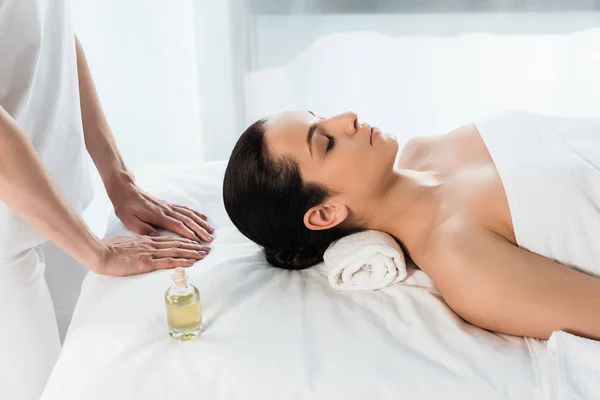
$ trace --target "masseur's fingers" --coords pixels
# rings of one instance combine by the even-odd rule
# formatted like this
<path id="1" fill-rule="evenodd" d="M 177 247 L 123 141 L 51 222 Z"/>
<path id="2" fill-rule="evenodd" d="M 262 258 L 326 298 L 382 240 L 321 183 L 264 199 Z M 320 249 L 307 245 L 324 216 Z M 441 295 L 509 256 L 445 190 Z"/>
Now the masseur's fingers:
<path id="1" fill-rule="evenodd" d="M 174 205 L 156 198 L 146 193 L 141 193 L 146 205 L 146 211 L 142 216 L 140 213 L 140 218 L 154 226 L 164 228 L 192 240 L 203 240 L 207 242 L 213 241 L 209 232 L 214 230 L 206 222 L 206 216 L 190 209 L 186 207 Z"/>
<path id="2" fill-rule="evenodd" d="M 161 241 L 153 243 L 153 248 L 157 249 L 180 248 L 189 250 L 200 251 L 204 251 L 208 253 L 210 250 L 210 246 L 200 244 L 196 242 L 190 243 L 186 242 L 168 241 Z"/>
<path id="3" fill-rule="evenodd" d="M 135 233 L 140 235 L 153 236 L 158 236 L 158 233 L 152 226 L 133 215 L 127 217 L 122 219 L 123 224 L 129 229 Z"/>
<path id="4" fill-rule="evenodd" d="M 189 211 L 193 213 L 201 219 L 205 221 L 207 220 L 207 216 L 206 215 L 199 212 L 186 206 L 177 205 L 173 205 L 173 207 L 175 207 L 182 208 Z"/>
<path id="5" fill-rule="evenodd" d="M 191 259 L 200 260 L 205 258 L 207 254 L 205 251 L 200 251 L 192 250 L 177 248 L 170 248 L 164 249 L 155 250 L 152 254 L 153 259 L 168 258 Z"/>
<path id="6" fill-rule="evenodd" d="M 165 242 L 175 241 L 183 243 L 199 244 L 196 240 L 191 240 L 186 238 L 182 238 L 171 236 L 157 236 L 159 237 L 154 237 L 150 238 L 152 242 L 158 243 Z"/>
<path id="7" fill-rule="evenodd" d="M 164 258 L 159 259 L 154 259 L 150 262 L 154 270 L 166 269 L 172 269 L 178 267 L 190 267 L 195 264 L 199 260 L 191 259 Z"/>
<path id="8" fill-rule="evenodd" d="M 152 226 L 148 224 L 141 221 L 137 224 L 137 228 L 133 231 L 141 235 L 154 236 L 158 236 L 159 234 Z"/>
<path id="9" fill-rule="evenodd" d="M 213 227 L 208 224 L 206 220 L 202 218 L 194 212 L 182 207 L 174 205 L 172 207 L 173 211 L 178 213 L 192 220 L 196 224 L 209 234 L 215 233 Z"/>
<path id="10" fill-rule="evenodd" d="M 102 239 L 103 250 L 102 257 L 94 272 L 105 275 L 116 276 L 126 276 L 150 272 L 159 269 L 174 268 L 178 266 L 188 267 L 207 256 L 207 251 L 201 250 L 202 246 L 189 240 L 175 237 L 165 238 L 169 241 L 145 236 L 120 236 L 115 238 Z M 167 243 L 173 247 L 158 248 L 154 246 L 162 246 Z"/>
<path id="11" fill-rule="evenodd" d="M 159 217 L 159 218 L 152 222 L 155 225 L 160 226 L 165 229 L 172 232 L 191 240 L 199 242 L 200 240 L 193 231 L 189 228 L 181 221 L 170 216 L 165 214 Z"/>
<path id="12" fill-rule="evenodd" d="M 192 231 L 195 236 L 207 242 L 212 241 L 212 238 L 205 229 L 199 226 L 193 219 L 174 210 L 168 210 L 164 212 L 167 216 L 172 218 L 184 224 L 185 227 L 191 231 Z"/>

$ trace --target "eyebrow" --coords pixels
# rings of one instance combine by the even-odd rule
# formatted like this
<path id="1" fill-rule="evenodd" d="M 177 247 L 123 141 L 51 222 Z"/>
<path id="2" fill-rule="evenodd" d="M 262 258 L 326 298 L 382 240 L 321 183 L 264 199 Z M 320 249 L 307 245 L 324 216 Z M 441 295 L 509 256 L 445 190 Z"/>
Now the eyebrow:
<path id="1" fill-rule="evenodd" d="M 309 128 L 306 140 L 311 157 L 312 159 L 313 157 L 312 144 L 312 139 L 315 133 L 317 128 L 317 124 L 315 123 L 313 123 Z"/>

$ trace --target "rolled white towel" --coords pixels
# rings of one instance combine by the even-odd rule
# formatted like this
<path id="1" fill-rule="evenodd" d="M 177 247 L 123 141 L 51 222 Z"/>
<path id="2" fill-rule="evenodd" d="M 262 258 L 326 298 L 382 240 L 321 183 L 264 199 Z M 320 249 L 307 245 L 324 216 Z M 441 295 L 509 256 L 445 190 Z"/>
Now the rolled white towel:
<path id="1" fill-rule="evenodd" d="M 347 236 L 332 243 L 324 254 L 324 260 L 328 268 L 328 280 L 333 289 L 341 291 L 353 291 L 376 290 L 399 283 L 406 278 L 407 274 L 406 262 L 402 250 L 393 237 L 386 233 L 379 231 L 369 230 Z"/>

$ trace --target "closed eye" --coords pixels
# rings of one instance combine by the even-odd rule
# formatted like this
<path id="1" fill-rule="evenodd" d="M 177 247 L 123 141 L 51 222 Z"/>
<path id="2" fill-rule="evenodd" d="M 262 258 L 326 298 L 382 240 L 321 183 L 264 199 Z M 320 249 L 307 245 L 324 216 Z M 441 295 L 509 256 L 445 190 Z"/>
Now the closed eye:
<path id="1" fill-rule="evenodd" d="M 335 143 L 335 138 L 332 136 L 328 134 L 324 134 L 324 136 L 328 138 L 328 144 L 326 149 L 326 153 L 330 151 L 334 147 Z"/>

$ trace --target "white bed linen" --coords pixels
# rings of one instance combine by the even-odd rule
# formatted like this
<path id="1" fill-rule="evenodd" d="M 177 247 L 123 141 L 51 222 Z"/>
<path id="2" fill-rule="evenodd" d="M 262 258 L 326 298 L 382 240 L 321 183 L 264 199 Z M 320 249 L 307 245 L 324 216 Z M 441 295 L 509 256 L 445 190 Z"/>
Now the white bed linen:
<path id="1" fill-rule="evenodd" d="M 428 278 L 419 270 L 411 269 L 405 283 L 376 292 L 344 293 L 331 290 L 322 264 L 311 270 L 291 272 L 275 269 L 266 264 L 256 246 L 241 236 L 233 227 L 222 206 L 220 180 L 225 167 L 223 162 L 148 171 L 137 178 L 151 192 L 170 201 L 194 207 L 208 214 L 217 232 L 211 255 L 189 269 L 190 281 L 200 289 L 205 321 L 205 332 L 198 340 L 181 343 L 167 335 L 163 295 L 171 280 L 169 270 L 130 278 L 113 278 L 88 274 L 62 353 L 45 390 L 42 400 L 106 400 L 199 398 L 210 399 L 433 399 L 531 399 L 535 390 L 531 360 L 524 340 L 490 333 L 466 324 L 447 307 Z M 126 233 L 124 227 L 113 219 L 109 225 L 109 235 Z"/>

